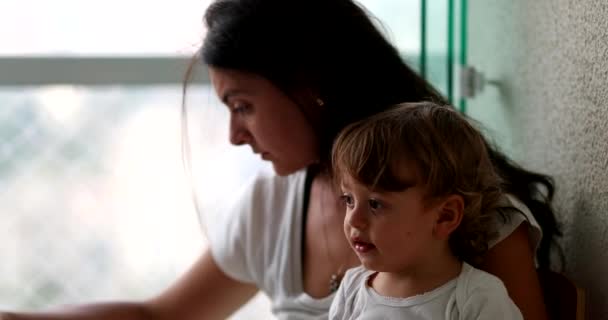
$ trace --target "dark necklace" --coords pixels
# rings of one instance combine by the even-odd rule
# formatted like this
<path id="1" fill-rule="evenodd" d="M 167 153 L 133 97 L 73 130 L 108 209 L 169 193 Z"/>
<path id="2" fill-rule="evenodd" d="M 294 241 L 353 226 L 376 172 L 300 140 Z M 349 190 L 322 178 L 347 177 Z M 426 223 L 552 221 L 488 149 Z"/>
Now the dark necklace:
<path id="1" fill-rule="evenodd" d="M 325 208 L 327 208 L 327 202 L 328 202 L 326 198 L 329 191 L 322 190 L 321 199 L 321 206 L 320 210 L 323 217 L 323 233 L 325 245 L 326 252 L 329 263 L 333 266 L 335 262 L 329 248 L 329 242 L 327 234 L 327 217 L 325 212 Z M 333 293 L 338 290 L 340 284 L 343 277 L 343 270 L 344 264 L 341 264 L 337 271 L 333 273 L 330 277 L 329 282 L 329 292 Z"/>
<path id="2" fill-rule="evenodd" d="M 338 290 L 340 283 L 342 279 L 342 275 L 338 274 L 335 273 L 331 275 L 329 283 L 329 287 L 330 293 L 332 293 Z"/>

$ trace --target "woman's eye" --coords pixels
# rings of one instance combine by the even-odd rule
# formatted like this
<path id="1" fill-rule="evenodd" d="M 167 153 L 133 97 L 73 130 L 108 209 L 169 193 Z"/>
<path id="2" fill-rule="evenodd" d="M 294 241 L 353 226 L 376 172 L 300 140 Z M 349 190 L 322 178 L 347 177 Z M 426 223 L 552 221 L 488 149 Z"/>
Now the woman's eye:
<path id="1" fill-rule="evenodd" d="M 236 114 L 243 114 L 247 113 L 250 109 L 250 107 L 248 104 L 240 103 L 235 103 L 231 109 L 232 112 Z"/>
<path id="2" fill-rule="evenodd" d="M 347 207 L 352 208 L 354 205 L 354 200 L 351 196 L 347 194 L 343 194 L 340 198 L 341 200 Z"/>

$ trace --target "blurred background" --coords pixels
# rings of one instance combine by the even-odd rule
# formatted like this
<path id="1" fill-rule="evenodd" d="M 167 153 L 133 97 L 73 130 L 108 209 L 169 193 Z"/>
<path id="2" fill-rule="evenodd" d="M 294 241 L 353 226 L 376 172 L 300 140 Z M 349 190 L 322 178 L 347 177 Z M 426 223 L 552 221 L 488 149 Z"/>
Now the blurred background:
<path id="1" fill-rule="evenodd" d="M 114 299 L 139 299 L 157 294 L 183 272 L 207 245 L 203 230 L 214 226 L 204 222 L 221 212 L 218 208 L 231 199 L 233 190 L 258 171 L 270 169 L 247 149 L 230 147 L 227 137 L 227 112 L 212 92 L 204 67 L 200 66 L 187 96 L 190 145 L 192 149 L 192 180 L 182 166 L 181 82 L 189 61 L 205 34 L 201 19 L 209 0 L 129 0 L 83 1 L 1 0 L 0 17 L 0 309 L 36 310 L 67 304 Z M 502 150 L 527 168 L 554 175 L 558 186 L 554 204 L 565 234 L 560 242 L 566 255 L 566 274 L 588 292 L 588 310 L 591 319 L 608 318 L 608 280 L 598 278 L 608 267 L 608 97 L 608 2 L 601 0 L 514 0 L 362 0 L 362 4 L 383 23 L 380 27 L 410 65 L 435 85 L 462 112 L 482 122 L 488 137 Z M 267 297 L 260 295 L 231 318 L 235 319 L 271 319 Z M 200 216 L 193 206 L 192 189 L 200 203 Z"/>

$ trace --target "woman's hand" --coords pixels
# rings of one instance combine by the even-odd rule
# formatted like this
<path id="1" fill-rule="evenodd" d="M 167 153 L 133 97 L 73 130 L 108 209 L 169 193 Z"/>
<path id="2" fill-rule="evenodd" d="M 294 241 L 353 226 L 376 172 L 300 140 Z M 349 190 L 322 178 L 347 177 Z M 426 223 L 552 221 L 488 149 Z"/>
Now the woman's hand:
<path id="1" fill-rule="evenodd" d="M 13 318 L 10 314 L 2 312 L 0 312 L 0 320 L 17 320 Z"/>
<path id="2" fill-rule="evenodd" d="M 155 315 L 155 319 L 225 319 L 255 295 L 259 291 L 255 286 L 237 281 L 227 276 L 217 265 L 210 252 L 206 251 L 184 276 L 171 287 L 160 295 L 146 303 L 146 310 Z"/>
<path id="3" fill-rule="evenodd" d="M 174 285 L 156 298 L 143 302 L 117 302 L 76 306 L 51 312 L 37 313 L 0 313 L 0 320 L 157 320 L 170 320 L 179 319 L 183 320 L 198 319 L 225 319 L 248 300 L 257 292 L 257 288 L 251 285 L 241 283 L 225 275 L 216 264 L 210 253 L 206 252 L 201 257 L 197 263 Z"/>

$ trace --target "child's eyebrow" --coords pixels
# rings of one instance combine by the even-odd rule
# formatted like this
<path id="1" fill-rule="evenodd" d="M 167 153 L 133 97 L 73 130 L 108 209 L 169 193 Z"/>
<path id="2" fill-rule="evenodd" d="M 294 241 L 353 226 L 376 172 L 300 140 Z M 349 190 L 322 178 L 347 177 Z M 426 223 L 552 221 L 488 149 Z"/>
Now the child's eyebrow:
<path id="1" fill-rule="evenodd" d="M 402 187 L 404 190 L 415 186 L 417 185 L 417 183 L 416 179 L 409 179 L 401 181 L 402 183 Z"/>
<path id="2" fill-rule="evenodd" d="M 348 189 L 350 189 L 352 187 L 350 183 L 346 182 L 343 178 L 340 182 L 340 186 L 341 190 Z"/>
<path id="3" fill-rule="evenodd" d="M 377 192 L 391 193 L 394 192 L 401 192 L 413 187 L 417 186 L 417 182 L 414 178 L 414 180 L 398 180 L 397 182 L 398 184 L 388 188 L 377 187 Z"/>

